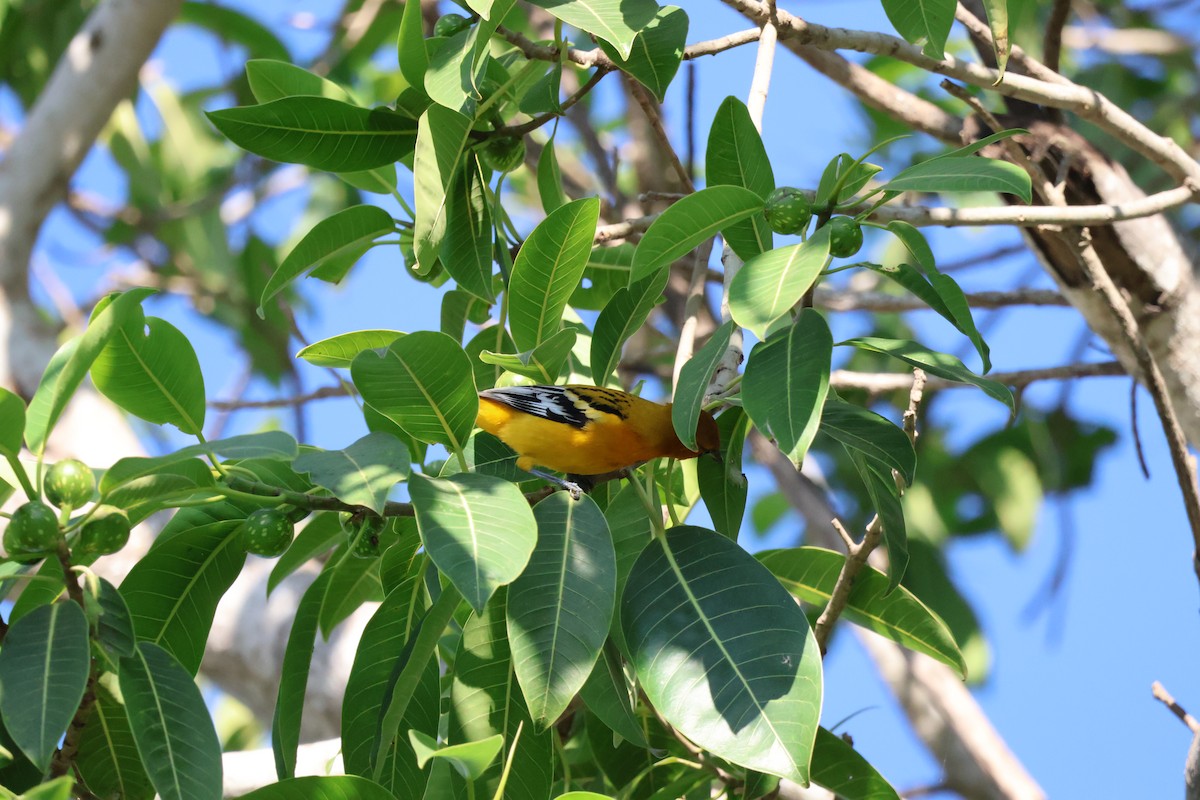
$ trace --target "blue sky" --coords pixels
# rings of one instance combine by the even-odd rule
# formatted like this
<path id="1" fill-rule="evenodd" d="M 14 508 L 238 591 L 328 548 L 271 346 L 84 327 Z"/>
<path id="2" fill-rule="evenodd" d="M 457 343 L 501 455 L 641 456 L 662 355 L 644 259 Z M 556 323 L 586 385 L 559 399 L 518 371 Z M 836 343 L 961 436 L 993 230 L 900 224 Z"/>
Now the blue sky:
<path id="1" fill-rule="evenodd" d="M 1075 533 L 1070 574 L 1053 610 L 1030 621 L 1022 613 L 1053 567 L 1062 538 L 1062 509 L 1047 505 L 1027 551 L 1016 555 L 996 536 L 960 540 L 950 547 L 951 572 L 973 604 L 993 647 L 993 673 L 976 694 L 1011 748 L 1052 797 L 1176 796 L 1189 739 L 1185 728 L 1150 697 L 1150 682 L 1161 679 L 1183 704 L 1200 710 L 1197 584 L 1190 566 L 1190 538 L 1160 426 L 1144 393 L 1139 404 L 1141 435 L 1152 478 L 1142 478 L 1132 449 L 1128 379 L 1104 378 L 1080 382 L 1070 390 L 1069 406 L 1078 416 L 1116 428 L 1120 440 L 1099 463 L 1094 486 L 1068 500 Z M 781 49 L 764 118 L 764 138 L 779 184 L 813 188 L 824 164 L 840 151 L 859 152 L 871 146 L 862 114 L 846 94 Z M 847 728 L 866 757 L 901 790 L 936 782 L 940 771 L 913 736 L 853 636 L 839 635 L 827 661 L 825 725 L 860 711 Z M 375 327 L 409 330 L 438 327 L 438 292 L 403 276 L 395 252 L 369 253 L 343 287 L 305 286 L 315 312 L 299 321 L 311 341 L 352 329 Z M 1007 312 L 988 333 L 996 371 L 1068 363 L 1083 323 L 1071 309 L 1024 309 Z M 103 285 L 103 271 L 121 263 L 125 256 L 100 256 L 92 239 L 60 212 L 48 222 L 36 256 L 57 271 L 78 299 L 92 298 Z M 210 398 L 225 398 L 237 381 L 243 365 L 235 344 L 176 297 L 153 300 L 153 310 L 186 331 L 199 352 Z M 163 78 L 181 89 L 203 84 L 242 66 L 238 52 L 216 50 L 209 39 L 193 30 L 174 30 L 154 56 Z M 699 148 L 717 106 L 726 95 L 747 95 L 754 58 L 753 46 L 697 61 Z M 934 421 L 950 429 L 950 443 L 963 444 L 1005 423 L 1005 410 L 975 391 L 960 390 L 938 402 Z M 342 448 L 364 432 L 361 421 L 350 402 L 330 401 L 311 407 L 309 444 Z M 796 5 L 812 21 L 882 30 L 890 29 L 876 0 Z M 1053 285 L 1027 255 L 969 275 L 967 289 Z M 1010 229 L 996 232 L 940 231 L 931 234 L 939 261 L 950 261 L 1018 240 Z M 323 43 L 323 35 L 283 27 L 293 12 L 289 3 L 238 3 L 282 36 L 301 62 Z M 691 16 L 691 42 L 750 26 L 718 3 L 681 3 Z M 285 241 L 305 199 L 299 192 L 277 199 L 255 225 L 271 241 Z M 124 187 L 104 155 L 91 156 L 77 184 L 119 200 Z M 923 342 L 954 352 L 963 340 L 933 314 L 911 315 Z M 1025 393 L 1025 403 L 1047 407 L 1059 399 L 1061 385 L 1039 385 Z M 681 133 L 681 80 L 667 98 L 668 121 L 674 135 Z M 853 315 L 830 315 L 836 339 L 852 335 L 863 323 Z M 765 545 L 794 542 L 799 522 L 788 518 Z M 262 425 L 271 415 L 244 416 L 227 434 Z M 302 365 L 308 388 L 328 384 L 329 378 Z M 754 493 L 767 489 L 769 478 L 760 469 L 750 473 Z M 11 101 L 0 96 L 0 114 L 14 121 Z M 309 4 L 319 25 L 330 4 Z M 250 396 L 269 397 L 269 388 L 254 384 Z"/>

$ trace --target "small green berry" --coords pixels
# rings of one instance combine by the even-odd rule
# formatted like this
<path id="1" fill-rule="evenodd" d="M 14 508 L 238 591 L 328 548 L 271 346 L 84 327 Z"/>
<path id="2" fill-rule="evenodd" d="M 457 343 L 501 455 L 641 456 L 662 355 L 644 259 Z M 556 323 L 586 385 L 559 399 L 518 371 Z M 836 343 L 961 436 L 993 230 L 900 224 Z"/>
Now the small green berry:
<path id="1" fill-rule="evenodd" d="M 807 195 L 797 189 L 790 187 L 780 187 L 771 192 L 764 205 L 764 211 L 768 224 L 774 232 L 781 234 L 798 234 L 806 230 L 812 217 L 812 204 Z"/>
<path id="2" fill-rule="evenodd" d="M 44 491 L 46 499 L 56 507 L 76 509 L 90 501 L 95 487 L 95 479 L 91 469 L 78 460 L 68 459 L 56 463 L 49 468 L 44 479 Z"/>
<path id="3" fill-rule="evenodd" d="M 526 149 L 524 139 L 520 137 L 493 137 L 485 141 L 479 151 L 484 165 L 498 172 L 506 173 L 515 170 L 524 163 Z"/>
<path id="4" fill-rule="evenodd" d="M 278 557 L 284 553 L 293 540 L 294 526 L 285 513 L 275 508 L 261 508 L 250 513 L 242 527 L 244 545 L 248 553 L 270 558 Z"/>
<path id="5" fill-rule="evenodd" d="M 438 18 L 434 27 L 434 36 L 438 37 L 449 38 L 454 36 L 466 30 L 472 25 L 472 21 L 468 18 L 462 15 L 455 13 L 448 13 Z"/>
<path id="6" fill-rule="evenodd" d="M 861 249 L 863 242 L 863 234 L 860 226 L 852 217 L 838 216 L 833 218 L 827 223 L 830 230 L 830 255 L 839 258 L 847 258 L 853 256 Z"/>
<path id="7" fill-rule="evenodd" d="M 21 506 L 14 511 L 3 534 L 4 548 L 10 556 L 15 556 L 42 553 L 55 549 L 60 533 L 56 514 L 49 506 L 37 501 L 32 501 Z"/>
<path id="8" fill-rule="evenodd" d="M 363 558 L 376 558 L 380 553 L 380 536 L 385 526 L 385 520 L 378 516 L 365 512 L 357 512 L 352 514 L 344 511 L 341 517 L 342 528 L 346 532 L 351 548 L 352 555 Z"/>
<path id="9" fill-rule="evenodd" d="M 114 553 L 123 548 L 128 541 L 131 529 L 131 524 L 125 511 L 112 506 L 100 505 L 81 529 L 77 549 L 80 553 L 94 555 L 104 555 Z"/>

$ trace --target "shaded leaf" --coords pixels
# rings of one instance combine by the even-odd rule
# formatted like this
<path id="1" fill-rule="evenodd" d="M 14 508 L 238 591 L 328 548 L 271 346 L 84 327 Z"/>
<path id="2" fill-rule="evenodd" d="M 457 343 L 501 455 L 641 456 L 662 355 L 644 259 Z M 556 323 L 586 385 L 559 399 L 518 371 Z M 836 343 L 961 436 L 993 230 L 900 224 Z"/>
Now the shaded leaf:
<path id="1" fill-rule="evenodd" d="M 342 450 L 305 452 L 293 461 L 293 468 L 299 472 L 307 473 L 314 484 L 327 489 L 336 497 L 346 503 L 365 506 L 381 514 L 391 489 L 407 477 L 410 471 L 407 446 L 387 433 L 375 432 L 368 434 Z"/>
<path id="2" fill-rule="evenodd" d="M 448 193 L 461 172 L 465 147 L 472 121 L 456 111 L 435 104 L 430 106 L 421 117 L 415 148 L 413 171 L 415 211 L 414 230 L 414 250 L 417 260 L 416 273 L 424 275 L 431 271 L 438 257 L 447 228 Z"/>
<path id="3" fill-rule="evenodd" d="M 710 131 L 706 149 L 705 176 L 708 185 L 736 185 L 752 190 L 765 200 L 775 188 L 774 174 L 759 132 L 755 126 L 745 105 L 737 97 L 729 96 L 719 106 Z M 764 215 L 754 215 L 748 220 L 733 224 L 723 231 L 723 237 L 744 260 L 773 248 L 773 235 Z"/>
<path id="4" fill-rule="evenodd" d="M 789 312 L 813 285 L 829 260 L 830 235 L 828 226 L 822 226 L 805 242 L 771 250 L 750 258 L 736 274 L 730 284 L 729 301 L 731 315 L 738 323 L 754 332 L 757 337 L 764 339 L 770 326 Z"/>
<path id="5" fill-rule="evenodd" d="M 657 305 L 663 301 L 668 275 L 667 270 L 661 270 L 616 291 L 601 311 L 594 326 L 591 344 L 590 360 L 593 382 L 598 386 L 606 386 L 609 377 L 619 362 L 622 349 L 626 341 L 644 325 L 649 315 Z"/>
<path id="6" fill-rule="evenodd" d="M 672 421 L 675 432 L 686 448 L 698 450 L 696 440 L 698 424 L 705 394 L 717 365 L 724 355 L 735 327 L 733 321 L 728 321 L 715 331 L 703 347 L 692 356 L 680 371 L 672 402 Z"/>
<path id="7" fill-rule="evenodd" d="M 742 455 L 750 420 L 742 408 L 732 407 L 716 418 L 721 440 L 721 461 L 705 458 L 697 460 L 697 479 L 701 496 L 717 531 L 723 535 L 736 541 L 739 534 L 747 500 L 748 486 L 746 477 L 742 471 Z"/>
<path id="8" fill-rule="evenodd" d="M 1011 392 L 1005 385 L 976 375 L 969 370 L 956 358 L 947 354 L 929 350 L 917 343 L 909 340 L 860 337 L 837 343 L 840 346 L 850 346 L 891 356 L 906 362 L 929 373 L 952 381 L 971 384 L 979 387 L 989 396 L 1005 404 L 1015 414 L 1015 403 Z"/>
<path id="9" fill-rule="evenodd" d="M 851 744 L 824 728 L 819 728 L 812 760 L 812 781 L 828 789 L 844 800 L 900 800 L 900 795 Z"/>
<path id="10" fill-rule="evenodd" d="M 688 29 L 688 16 L 682 9 L 674 6 L 664 6 L 657 9 L 656 15 L 636 34 L 626 58 L 620 49 L 601 37 L 600 47 L 623 70 L 652 92 L 660 103 L 664 101 L 667 89 L 677 72 L 683 56 Z"/>
<path id="11" fill-rule="evenodd" d="M 954 0 L 882 0 L 883 7 L 895 30 L 911 44 L 923 44 L 923 51 L 926 56 L 939 60 L 944 59 L 944 47 L 953 23 L 956 5 Z"/>
<path id="12" fill-rule="evenodd" d="M 890 470 L 896 470 L 909 486 L 915 479 L 916 455 L 908 435 L 891 421 L 869 410 L 831 396 L 826 399 L 822 416 L 820 431 L 849 448 L 856 450 Z"/>
<path id="13" fill-rule="evenodd" d="M 641 280 L 681 257 L 729 226 L 762 211 L 763 199 L 753 191 L 737 186 L 710 186 L 684 197 L 663 211 L 647 230 L 635 249 L 630 281 Z"/>
<path id="14" fill-rule="evenodd" d="M 305 591 L 296 609 L 284 653 L 274 712 L 271 724 L 271 737 L 277 776 L 280 780 L 294 777 L 296 765 L 304 701 L 314 648 L 319 613 L 331 573 L 323 572 Z"/>
<path id="15" fill-rule="evenodd" d="M 325 367 L 350 368 L 355 357 L 361 352 L 368 349 L 384 348 L 406 333 L 398 331 L 374 329 L 343 333 L 311 344 L 298 351 L 297 356 L 316 366 Z"/>
<path id="16" fill-rule="evenodd" d="M 487 350 L 480 352 L 478 358 L 484 363 L 497 366 L 515 374 L 525 376 L 546 384 L 555 384 L 576 342 L 577 332 L 572 329 L 563 329 L 552 335 L 531 350 L 521 353 L 498 353 Z"/>

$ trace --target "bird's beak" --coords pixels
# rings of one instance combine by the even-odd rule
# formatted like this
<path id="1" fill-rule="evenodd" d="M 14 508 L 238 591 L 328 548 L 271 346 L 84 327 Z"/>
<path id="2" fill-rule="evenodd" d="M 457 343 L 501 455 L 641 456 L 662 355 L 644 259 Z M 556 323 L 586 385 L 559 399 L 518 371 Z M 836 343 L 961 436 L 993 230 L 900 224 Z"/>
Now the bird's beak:
<path id="1" fill-rule="evenodd" d="M 719 464 L 723 464 L 723 458 L 721 452 L 718 450 L 715 449 L 711 450 L 705 451 L 702 455 L 711 457 L 715 462 Z"/>

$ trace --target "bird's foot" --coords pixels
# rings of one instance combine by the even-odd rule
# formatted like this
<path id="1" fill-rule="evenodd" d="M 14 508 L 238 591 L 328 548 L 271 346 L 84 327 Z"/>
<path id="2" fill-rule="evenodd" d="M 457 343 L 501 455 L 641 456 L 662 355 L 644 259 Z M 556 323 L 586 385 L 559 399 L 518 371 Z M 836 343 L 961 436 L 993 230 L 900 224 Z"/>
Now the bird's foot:
<path id="1" fill-rule="evenodd" d="M 531 469 L 526 471 L 568 492 L 573 500 L 579 500 L 581 495 L 591 487 L 590 483 L 582 476 L 568 476 L 576 480 L 566 480 L 535 469 Z"/>

